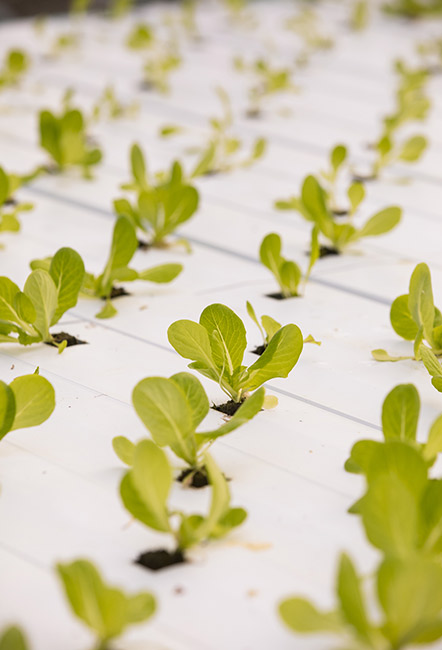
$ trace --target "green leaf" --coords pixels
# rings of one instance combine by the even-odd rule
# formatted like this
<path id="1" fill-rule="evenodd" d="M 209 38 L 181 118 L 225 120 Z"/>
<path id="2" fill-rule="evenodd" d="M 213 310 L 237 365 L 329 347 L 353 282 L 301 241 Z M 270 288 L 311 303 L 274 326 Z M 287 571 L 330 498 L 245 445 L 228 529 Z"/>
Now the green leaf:
<path id="1" fill-rule="evenodd" d="M 83 261 L 80 255 L 74 250 L 70 248 L 61 248 L 56 253 L 52 259 L 49 272 L 56 286 L 58 299 L 57 304 L 57 308 L 52 320 L 51 325 L 55 324 L 67 310 L 73 307 L 77 304 L 78 296 L 83 282 L 85 270 Z"/>
<path id="2" fill-rule="evenodd" d="M 177 384 L 185 396 L 191 415 L 193 429 L 196 430 L 196 429 L 206 416 L 209 410 L 209 401 L 203 387 L 197 378 L 189 373 L 182 372 L 176 374 L 171 377 L 172 381 Z"/>
<path id="3" fill-rule="evenodd" d="M 0 380 L 0 441 L 12 428 L 16 412 L 15 397 L 11 388 L 7 384 Z"/>
<path id="4" fill-rule="evenodd" d="M 343 145 L 338 145 L 333 148 L 331 153 L 330 162 L 335 173 L 342 165 L 345 161 L 347 157 L 347 148 Z"/>
<path id="5" fill-rule="evenodd" d="M 424 262 L 417 265 L 413 272 L 410 280 L 409 293 L 409 309 L 415 322 L 419 327 L 423 327 L 424 334 L 427 341 L 431 342 L 435 316 L 435 310 L 433 298 L 431 278 L 430 272 L 428 267 Z"/>
<path id="6" fill-rule="evenodd" d="M 33 324 L 37 317 L 37 313 L 35 308 L 33 304 L 26 294 L 22 292 L 18 292 L 14 297 L 13 306 L 16 312 L 20 319 L 28 323 Z"/>
<path id="7" fill-rule="evenodd" d="M 138 242 L 134 228 L 131 222 L 128 218 L 122 216 L 117 219 L 114 227 L 111 248 L 109 257 L 102 275 L 99 279 L 99 291 L 100 297 L 107 297 L 110 293 L 115 271 L 122 269 L 128 266 L 138 246 Z"/>
<path id="8" fill-rule="evenodd" d="M 440 630 L 440 615 L 442 607 L 442 568 L 426 558 L 417 556 L 404 560 L 396 558 L 389 558 L 383 561 L 378 571 L 377 586 L 379 600 L 385 614 L 385 621 L 383 629 L 385 635 L 393 647 L 404 647 L 403 643 L 405 639 L 407 644 L 411 644 L 425 634 L 426 628 L 431 628 L 437 621 Z"/>
<path id="9" fill-rule="evenodd" d="M 309 174 L 304 181 L 302 188 L 302 202 L 310 215 L 312 220 L 317 223 L 322 230 L 325 221 L 330 219 L 326 203 L 325 192 L 315 177 Z"/>
<path id="10" fill-rule="evenodd" d="M 207 330 L 201 324 L 188 320 L 181 320 L 171 324 L 168 330 L 168 339 L 173 348 L 184 358 L 199 362 L 206 368 L 216 368 L 212 355 L 210 340 Z"/>
<path id="11" fill-rule="evenodd" d="M 201 540 L 208 538 L 214 533 L 220 520 L 224 518 L 229 511 L 230 495 L 227 481 L 219 469 L 212 457 L 206 454 L 204 463 L 206 468 L 212 493 L 211 503 L 209 513 L 202 524 L 199 533 Z"/>
<path id="12" fill-rule="evenodd" d="M 14 422 L 11 430 L 40 425 L 47 420 L 52 413 L 55 407 L 55 392 L 50 382 L 40 375 L 33 374 L 15 378 L 11 383 L 10 387 L 14 394 L 16 407 Z"/>
<path id="13" fill-rule="evenodd" d="M 360 440 L 353 445 L 350 456 L 345 463 L 345 470 L 351 473 L 360 473 L 367 474 L 373 461 L 373 458 L 380 443 L 372 440 Z"/>
<path id="14" fill-rule="evenodd" d="M 400 221 L 402 214 L 402 209 L 396 206 L 392 206 L 384 209 L 373 216 L 367 221 L 359 232 L 359 237 L 368 237 L 381 235 L 387 233 L 397 226 Z"/>
<path id="15" fill-rule="evenodd" d="M 247 390 L 254 390 L 270 379 L 278 377 L 287 377 L 290 372 L 296 364 L 303 349 L 303 338 L 300 330 L 295 324 L 290 324 L 283 327 L 275 334 L 264 352 L 256 362 L 248 369 L 247 378 L 245 381 Z"/>
<path id="16" fill-rule="evenodd" d="M 425 460 L 431 461 L 435 459 L 442 450 L 442 414 L 434 421 L 430 429 L 427 442 L 424 446 L 423 451 L 423 456 Z"/>
<path id="17" fill-rule="evenodd" d="M 14 626 L 10 626 L 4 631 L 0 637 L 0 650 L 28 650 L 28 644 L 26 639 L 22 631 L 18 627 Z"/>
<path id="18" fill-rule="evenodd" d="M 145 593 L 127 597 L 122 591 L 106 586 L 94 565 L 85 560 L 78 560 L 70 564 L 57 564 L 57 571 L 62 581 L 66 595 L 74 613 L 81 620 L 93 631 L 101 642 L 106 642 L 121 635 L 127 625 L 146 620 L 151 617 L 156 608 L 155 601 L 151 594 Z"/>
<path id="19" fill-rule="evenodd" d="M 383 362 L 396 362 L 398 361 L 411 359 L 414 357 L 408 356 L 402 356 L 392 357 L 389 353 L 382 349 L 375 349 L 377 350 L 372 350 L 371 354 L 376 361 Z"/>
<path id="20" fill-rule="evenodd" d="M 343 630 L 343 626 L 337 613 L 333 612 L 327 613 L 320 612 L 315 606 L 305 599 L 295 597 L 282 601 L 279 606 L 279 613 L 283 621 L 292 631 L 305 634 L 326 632 L 339 633 Z"/>
<path id="21" fill-rule="evenodd" d="M 95 315 L 96 318 L 103 319 L 111 318 L 117 314 L 117 310 L 116 309 L 112 304 L 110 300 L 106 300 L 105 304 L 101 310 Z"/>
<path id="22" fill-rule="evenodd" d="M 187 463 L 192 464 L 196 461 L 196 452 L 194 436 L 193 413 L 189 405 L 185 394 L 177 383 L 170 379 L 159 377 L 149 377 L 139 382 L 133 390 L 132 399 L 136 412 L 159 446 L 169 446 L 179 457 L 184 459 Z"/>
<path id="23" fill-rule="evenodd" d="M 284 261 L 280 267 L 280 276 L 282 291 L 286 297 L 294 296 L 298 295 L 298 289 L 302 274 L 298 265 L 292 261 Z"/>
<path id="24" fill-rule="evenodd" d="M 9 181 L 8 176 L 2 167 L 0 167 L 0 206 L 2 206 L 10 196 Z"/>
<path id="25" fill-rule="evenodd" d="M 365 197 L 365 188 L 363 184 L 358 182 L 354 182 L 349 186 L 347 194 L 350 202 L 352 215 L 354 214 Z"/>
<path id="26" fill-rule="evenodd" d="M 33 303 L 36 313 L 36 318 L 33 324 L 45 341 L 50 339 L 49 328 L 53 321 L 57 306 L 57 288 L 51 276 L 46 272 L 40 269 L 31 272 L 26 281 L 24 288 L 24 292 Z"/>
<path id="27" fill-rule="evenodd" d="M 125 464 L 129 466 L 133 465 L 135 450 L 136 445 L 124 436 L 119 436 L 112 439 L 112 444 L 114 451 L 120 460 Z"/>
<path id="28" fill-rule="evenodd" d="M 271 317 L 263 314 L 262 319 L 262 324 L 267 335 L 267 341 L 270 342 L 270 341 L 279 329 L 281 329 L 281 324 Z"/>
<path id="29" fill-rule="evenodd" d="M 393 439 L 376 448 L 367 472 L 368 489 L 366 494 L 360 502 L 359 508 L 367 536 L 370 542 L 385 553 L 405 557 L 415 552 L 418 544 L 420 515 L 419 511 L 420 501 L 427 482 L 427 466 L 420 453 L 408 444 Z"/>
<path id="30" fill-rule="evenodd" d="M 359 637 L 367 641 L 370 640 L 372 630 L 367 615 L 362 592 L 360 585 L 360 581 L 353 564 L 351 560 L 346 554 L 342 554 L 340 559 L 337 582 L 337 592 L 343 617 L 354 629 Z"/>
<path id="31" fill-rule="evenodd" d="M 281 252 L 281 237 L 275 233 L 271 233 L 264 238 L 260 247 L 260 259 L 263 265 L 267 267 L 278 279 L 279 277 L 279 269 L 282 261 Z"/>
<path id="32" fill-rule="evenodd" d="M 137 444 L 135 451 L 133 467 L 126 475 L 121 482 L 120 491 L 124 506 L 136 518 L 149 527 L 162 532 L 171 532 L 167 507 L 167 502 L 172 482 L 172 472 L 165 453 L 153 442 L 146 439 Z"/>
<path id="33" fill-rule="evenodd" d="M 196 439 L 199 447 L 208 442 L 230 433 L 249 421 L 262 409 L 264 402 L 265 392 L 264 388 L 260 388 L 247 398 L 236 412 L 227 422 L 217 429 L 211 431 L 199 433 L 196 434 Z"/>
<path id="34" fill-rule="evenodd" d="M 245 327 L 241 319 L 230 309 L 224 305 L 215 303 L 209 306 L 202 311 L 200 318 L 200 325 L 204 327 L 208 333 L 211 346 L 212 356 L 218 368 L 226 367 L 227 372 L 232 375 L 237 368 L 241 366 L 247 344 Z"/>
<path id="35" fill-rule="evenodd" d="M 210 142 L 207 148 L 203 152 L 190 176 L 191 178 L 195 178 L 200 176 L 205 175 L 214 170 L 214 166 L 216 161 L 216 146 L 214 142 Z"/>
<path id="36" fill-rule="evenodd" d="M 418 161 L 423 154 L 428 145 L 428 142 L 426 138 L 418 135 L 410 138 L 403 144 L 399 154 L 399 159 L 405 162 L 414 162 Z"/>
<path id="37" fill-rule="evenodd" d="M 181 272 L 184 267 L 180 264 L 174 264 L 170 263 L 156 266 L 138 273 L 138 278 L 141 280 L 157 283 L 168 283 L 175 279 Z"/>
<path id="38" fill-rule="evenodd" d="M 419 328 L 414 320 L 409 307 L 409 297 L 407 293 L 398 297 L 393 301 L 390 312 L 390 319 L 393 328 L 397 334 L 406 340 L 413 340 L 416 338 Z"/>
<path id="39" fill-rule="evenodd" d="M 420 409 L 420 400 L 418 392 L 414 386 L 410 384 L 398 385 L 389 393 L 385 399 L 382 410 L 382 421 L 383 433 L 386 440 L 394 438 L 395 439 L 415 441 Z"/>
<path id="40" fill-rule="evenodd" d="M 257 326 L 260 331 L 261 335 L 265 341 L 265 337 L 264 332 L 258 319 L 256 315 L 255 311 L 253 307 L 249 301 L 248 302 L 247 300 L 246 305 L 247 312 L 249 316 Z"/>

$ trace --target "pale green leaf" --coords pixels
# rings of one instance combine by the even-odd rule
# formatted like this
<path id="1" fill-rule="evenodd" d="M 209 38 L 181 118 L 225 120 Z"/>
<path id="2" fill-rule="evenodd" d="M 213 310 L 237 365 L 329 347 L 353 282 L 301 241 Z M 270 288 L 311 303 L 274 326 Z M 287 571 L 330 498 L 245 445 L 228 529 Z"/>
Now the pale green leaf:
<path id="1" fill-rule="evenodd" d="M 373 216 L 367 221 L 359 232 L 359 237 L 368 237 L 381 235 L 387 233 L 397 226 L 400 221 L 402 214 L 402 209 L 396 206 L 392 206 L 384 209 Z"/>
<path id="2" fill-rule="evenodd" d="M 47 420 L 52 413 L 55 407 L 55 392 L 50 382 L 40 375 L 32 374 L 15 378 L 11 383 L 10 387 L 14 394 L 16 409 L 12 430 L 33 426 L 37 426 Z"/>
<path id="3" fill-rule="evenodd" d="M 4 382 L 0 380 L 0 441 L 12 428 L 16 412 L 15 397 L 11 388 Z"/>
<path id="4" fill-rule="evenodd" d="M 51 276 L 46 272 L 40 269 L 31 272 L 26 281 L 24 288 L 24 292 L 33 303 L 36 313 L 36 318 L 33 324 L 44 340 L 48 340 L 50 336 L 49 333 L 49 328 L 53 321 L 55 312 L 57 307 L 57 288 Z"/>
<path id="5" fill-rule="evenodd" d="M 390 316 L 390 320 L 393 328 L 397 334 L 406 340 L 414 340 L 417 335 L 419 327 L 414 320 L 409 307 L 409 297 L 407 293 L 396 298 L 391 305 Z"/>
<path id="6" fill-rule="evenodd" d="M 387 396 L 383 404 L 382 413 L 382 421 L 383 433 L 386 440 L 393 438 L 405 440 L 415 441 L 420 409 L 420 400 L 418 392 L 412 384 L 397 385 Z"/>
<path id="7" fill-rule="evenodd" d="M 135 450 L 136 445 L 124 436 L 120 436 L 113 438 L 112 443 L 114 451 L 120 460 L 125 464 L 132 467 L 133 463 Z"/>
<path id="8" fill-rule="evenodd" d="M 290 372 L 296 364 L 303 349 L 303 338 L 300 330 L 295 324 L 290 324 L 283 327 L 275 334 L 264 352 L 260 357 L 248 370 L 248 375 L 246 380 L 246 390 L 254 390 L 270 379 L 278 377 L 287 377 Z"/>
<path id="9" fill-rule="evenodd" d="M 81 287 L 83 283 L 85 269 L 83 261 L 81 257 L 77 252 L 70 248 L 61 248 L 56 253 L 52 259 L 49 272 L 54 282 L 57 289 L 57 308 L 52 320 L 51 325 L 55 324 L 66 311 L 76 305 Z"/>

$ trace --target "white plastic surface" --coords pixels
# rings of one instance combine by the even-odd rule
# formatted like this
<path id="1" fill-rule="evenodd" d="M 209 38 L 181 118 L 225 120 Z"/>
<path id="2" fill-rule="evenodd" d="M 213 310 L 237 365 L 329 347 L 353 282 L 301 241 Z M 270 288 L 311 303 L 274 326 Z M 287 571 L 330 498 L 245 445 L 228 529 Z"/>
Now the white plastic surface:
<path id="1" fill-rule="evenodd" d="M 258 263 L 258 247 L 264 235 L 274 230 L 282 235 L 285 254 L 307 264 L 308 227 L 297 214 L 274 211 L 273 201 L 297 193 L 303 177 L 324 167 L 329 146 L 342 141 L 350 146 L 356 164 L 367 160 L 366 144 L 378 135 L 381 117 L 391 109 L 393 97 L 392 61 L 398 56 L 414 57 L 414 43 L 437 32 L 437 24 L 410 24 L 377 16 L 368 30 L 357 35 L 347 30 L 347 3 L 324 3 L 319 10 L 328 32 L 337 39 L 335 49 L 315 57 L 297 80 L 301 93 L 272 100 L 263 120 L 245 120 L 246 90 L 252 80 L 232 70 L 232 58 L 239 53 L 252 57 L 272 45 L 282 62 L 293 62 L 300 42 L 280 26 L 293 12 L 294 2 L 256 2 L 257 31 L 231 26 L 218 6 L 202 3 L 199 20 L 205 40 L 197 44 L 182 40 L 183 66 L 172 76 L 169 96 L 138 92 L 142 59 L 122 47 L 131 25 L 141 18 L 160 25 L 166 8 L 159 4 L 116 23 L 92 17 L 79 26 L 84 35 L 80 51 L 50 62 L 43 56 L 52 37 L 69 29 L 66 19 L 48 21 L 45 37 L 38 37 L 29 21 L 0 25 L 0 58 L 10 46 L 22 45 L 33 54 L 33 66 L 21 89 L 0 93 L 0 165 L 22 172 L 46 160 L 38 148 L 37 111 L 44 106 L 58 108 L 63 91 L 72 85 L 77 102 L 89 111 L 108 81 L 113 83 L 119 99 L 139 99 L 142 110 L 138 119 L 100 123 L 92 130 L 106 154 L 91 183 L 75 177 L 42 177 L 20 192 L 20 199 L 35 202 L 35 211 L 22 215 L 22 233 L 1 235 L 0 272 L 22 285 L 29 272 L 29 260 L 52 254 L 62 245 L 72 246 L 81 253 L 89 270 L 99 272 L 108 252 L 113 223 L 111 204 L 128 175 L 128 148 L 135 139 L 144 146 L 151 169 L 160 169 L 177 157 L 190 168 L 193 159 L 184 152 L 189 145 L 205 143 L 207 119 L 219 112 L 214 86 L 223 85 L 233 98 L 238 132 L 248 148 L 257 135 L 269 138 L 269 154 L 253 168 L 198 181 L 202 204 L 197 216 L 179 231 L 193 243 L 190 257 L 178 249 L 135 254 L 134 264 L 138 269 L 165 261 L 181 261 L 186 269 L 174 283 L 164 286 L 137 285 L 129 288 L 133 295 L 117 301 L 118 316 L 105 322 L 94 319 L 99 301 L 80 300 L 61 325 L 89 343 L 58 354 L 49 346 L 0 346 L 0 376 L 4 380 L 39 369 L 55 385 L 58 408 L 44 426 L 12 433 L 0 445 L 0 627 L 14 621 L 24 626 L 35 650 L 80 650 L 91 646 L 91 636 L 69 611 L 53 568 L 56 561 L 90 557 L 109 579 L 127 590 L 150 589 L 158 598 L 159 612 L 151 622 L 134 627 L 116 647 L 131 650 L 329 650 L 331 639 L 292 636 L 277 619 L 276 602 L 289 594 L 305 594 L 324 607 L 331 605 L 335 565 L 339 550 L 349 551 L 362 571 L 370 572 L 376 560 L 357 521 L 345 511 L 359 495 L 361 480 L 344 472 L 343 465 L 353 443 L 364 437 L 379 438 L 380 407 L 386 393 L 399 382 L 414 382 L 423 400 L 421 431 L 441 412 L 442 398 L 432 387 L 425 369 L 414 363 L 379 364 L 371 359 L 370 349 L 384 347 L 393 353 L 407 352 L 411 344 L 399 341 L 389 325 L 389 305 L 396 296 L 405 292 L 415 263 L 426 260 L 431 266 L 436 304 L 442 305 L 442 110 L 442 78 L 436 77 L 430 85 L 433 108 L 430 119 L 415 130 L 429 135 L 432 145 L 422 161 L 411 167 L 399 166 L 368 188 L 367 215 L 391 203 L 404 207 L 403 223 L 388 236 L 363 242 L 343 257 L 319 260 L 304 298 L 276 302 L 265 295 L 277 289 L 267 270 Z M 295 322 L 323 344 L 307 346 L 289 379 L 271 381 L 268 389 L 279 397 L 279 408 L 263 413 L 242 429 L 216 443 L 212 452 L 231 481 L 233 502 L 248 509 L 249 520 L 229 538 L 192 552 L 192 562 L 154 575 L 131 564 L 139 552 L 164 545 L 164 538 L 132 522 L 120 502 L 117 489 L 124 470 L 110 447 L 113 436 L 123 434 L 136 441 L 146 434 L 129 401 L 135 383 L 147 375 L 167 375 L 186 369 L 186 363 L 168 346 L 167 325 L 180 318 L 196 319 L 207 304 L 223 301 L 247 322 L 250 349 L 260 343 L 259 333 L 246 315 L 245 302 L 249 299 L 259 314 L 268 313 L 281 322 Z M 207 491 L 197 493 L 175 486 L 173 502 L 194 512 L 206 506 Z M 170 122 L 188 127 L 184 136 L 164 141 L 157 137 L 159 127 Z M 221 402 L 223 395 L 211 382 L 202 380 L 212 400 Z M 208 417 L 215 426 L 222 417 L 212 411 Z M 291 107 L 291 117 L 281 117 L 279 109 Z"/>

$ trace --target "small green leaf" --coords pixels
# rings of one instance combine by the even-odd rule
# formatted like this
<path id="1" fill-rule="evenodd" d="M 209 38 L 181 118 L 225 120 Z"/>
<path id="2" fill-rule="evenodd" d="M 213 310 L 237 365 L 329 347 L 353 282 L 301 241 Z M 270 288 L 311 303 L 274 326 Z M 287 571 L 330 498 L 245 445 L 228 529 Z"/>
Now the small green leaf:
<path id="1" fill-rule="evenodd" d="M 420 409 L 420 400 L 418 392 L 412 384 L 397 386 L 389 393 L 385 399 L 382 410 L 382 421 L 383 433 L 386 440 L 394 438 L 406 441 L 406 440 L 415 441 Z"/>
<path id="2" fill-rule="evenodd" d="M 16 413 L 15 397 L 13 391 L 7 384 L 0 380 L 0 440 L 12 429 L 14 420 Z"/>
<path id="3" fill-rule="evenodd" d="M 0 637 L 0 650 L 28 650 L 29 647 L 26 639 L 22 631 L 17 627 L 11 626 L 4 631 Z"/>
<path id="4" fill-rule="evenodd" d="M 399 155 L 399 159 L 405 162 L 409 162 L 409 163 L 418 161 L 423 154 L 428 145 L 428 142 L 426 138 L 422 136 L 413 136 L 406 141 L 403 145 L 400 151 Z"/>
<path id="5" fill-rule="evenodd" d="M 45 341 L 50 339 L 49 328 L 53 321 L 57 306 L 57 288 L 51 276 L 46 272 L 40 269 L 31 272 L 26 281 L 24 288 L 24 292 L 33 303 L 36 313 L 36 318 L 33 324 Z"/>
<path id="6" fill-rule="evenodd" d="M 391 323 L 393 328 L 397 334 L 406 340 L 413 340 L 416 338 L 419 328 L 414 320 L 409 307 L 409 297 L 407 293 L 396 298 L 391 305 L 390 316 Z"/>
<path id="7" fill-rule="evenodd" d="M 52 260 L 49 271 L 57 289 L 57 308 L 52 320 L 51 325 L 55 324 L 67 310 L 73 307 L 77 304 L 78 296 L 83 282 L 85 270 L 83 261 L 80 255 L 74 250 L 70 248 L 62 248 L 57 251 Z"/>
<path id="8" fill-rule="evenodd" d="M 331 164 L 334 171 L 336 173 L 345 161 L 347 157 L 347 148 L 343 145 L 338 145 L 332 149 L 330 160 Z"/>
<path id="9" fill-rule="evenodd" d="M 227 372 L 232 375 L 237 367 L 241 366 L 247 344 L 245 327 L 241 319 L 230 309 L 226 306 L 221 304 L 212 304 L 203 310 L 200 317 L 200 324 L 207 330 L 211 343 L 212 356 L 218 368 L 226 367 Z"/>
<path id="10" fill-rule="evenodd" d="M 172 264 L 170 263 L 156 266 L 138 273 L 139 280 L 142 280 L 157 283 L 168 283 L 175 279 L 181 272 L 184 267 L 180 264 Z"/>
<path id="11" fill-rule="evenodd" d="M 135 448 L 133 467 L 125 476 L 121 482 L 120 491 L 124 506 L 134 517 L 153 529 L 164 532 L 171 532 L 167 507 L 167 502 L 172 482 L 172 472 L 165 453 L 153 442 L 148 440 L 142 440 Z"/>
<path id="12" fill-rule="evenodd" d="M 38 425 L 46 421 L 52 413 L 55 407 L 55 392 L 50 382 L 42 376 L 35 374 L 18 377 L 11 382 L 10 387 L 14 394 L 16 409 L 12 430 Z"/>
<path id="13" fill-rule="evenodd" d="M 135 450 L 136 445 L 124 436 L 119 436 L 112 439 L 112 444 L 114 451 L 120 460 L 125 464 L 129 466 L 133 465 Z"/>
<path id="14" fill-rule="evenodd" d="M 360 581 L 353 564 L 351 560 L 346 554 L 342 554 L 340 559 L 337 583 L 337 592 L 343 617 L 355 630 L 358 636 L 369 642 L 371 637 L 372 630 L 368 618 L 360 585 Z"/>
<path id="15" fill-rule="evenodd" d="M 364 184 L 357 182 L 351 184 L 349 188 L 347 194 L 350 202 L 351 208 L 351 212 L 354 214 L 357 210 L 359 206 L 365 198 L 365 189 Z"/>
<path id="16" fill-rule="evenodd" d="M 95 315 L 96 318 L 103 319 L 111 318 L 117 314 L 117 311 L 110 300 L 106 300 L 105 304 L 101 310 Z"/>
<path id="17" fill-rule="evenodd" d="M 339 618 L 338 614 L 334 612 L 326 613 L 321 612 L 313 605 L 308 601 L 302 598 L 290 598 L 279 604 L 279 613 L 283 621 L 292 631 L 304 634 L 325 632 L 338 633 L 343 630 L 343 626 Z"/>
<path id="18" fill-rule="evenodd" d="M 424 334 L 427 341 L 431 342 L 435 316 L 435 312 L 430 271 L 425 262 L 417 265 L 413 272 L 410 280 L 409 293 L 409 308 L 415 322 L 419 327 L 423 327 Z"/>
<path id="19" fill-rule="evenodd" d="M 397 226 L 400 221 L 402 214 L 402 209 L 394 206 L 392 207 L 386 208 L 373 216 L 367 221 L 359 232 L 359 237 L 368 237 L 381 235 L 387 233 Z"/>
<path id="20" fill-rule="evenodd" d="M 300 330 L 295 324 L 290 324 L 283 327 L 275 334 L 264 352 L 260 357 L 248 370 L 248 376 L 246 382 L 247 386 L 247 390 L 254 390 L 270 379 L 278 377 L 287 377 L 290 372 L 296 364 L 303 349 L 303 338 Z"/>

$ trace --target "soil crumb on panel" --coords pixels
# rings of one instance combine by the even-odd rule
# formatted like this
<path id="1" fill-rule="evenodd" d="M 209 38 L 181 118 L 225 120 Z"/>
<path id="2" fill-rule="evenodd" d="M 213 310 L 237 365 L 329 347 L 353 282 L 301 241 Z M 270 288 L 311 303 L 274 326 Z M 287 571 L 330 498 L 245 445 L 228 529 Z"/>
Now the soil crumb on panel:
<path id="1" fill-rule="evenodd" d="M 212 405 L 212 409 L 220 412 L 226 415 L 231 416 L 235 414 L 242 404 L 244 400 L 240 402 L 234 402 L 233 400 L 229 400 L 229 401 L 223 404 L 219 405 Z"/>
<path id="2" fill-rule="evenodd" d="M 164 549 L 159 549 L 161 550 L 149 551 L 139 555 L 135 562 L 137 564 L 153 571 L 157 571 L 177 564 L 185 563 L 186 560 L 181 550 L 170 552 Z"/>
<path id="3" fill-rule="evenodd" d="M 65 332 L 59 332 L 51 335 L 54 342 L 46 342 L 46 344 L 56 347 L 65 341 L 67 342 L 66 347 L 69 347 L 79 345 L 87 344 L 87 342 L 79 339 L 74 336 L 69 334 Z"/>

